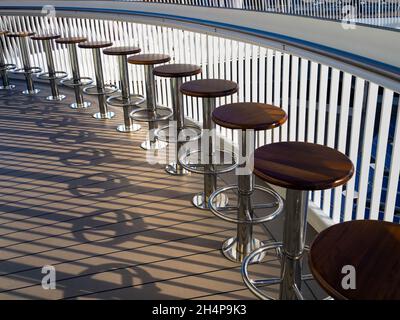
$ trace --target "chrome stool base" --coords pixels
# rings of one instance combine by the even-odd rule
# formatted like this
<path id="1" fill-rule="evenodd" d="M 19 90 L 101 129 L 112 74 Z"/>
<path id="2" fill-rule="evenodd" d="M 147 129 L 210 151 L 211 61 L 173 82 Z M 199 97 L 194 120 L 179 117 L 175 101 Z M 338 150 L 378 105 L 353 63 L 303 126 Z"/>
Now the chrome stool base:
<path id="1" fill-rule="evenodd" d="M 208 210 L 209 208 L 209 202 L 205 200 L 205 197 L 204 192 L 200 192 L 194 196 L 192 200 L 192 204 L 196 207 L 203 210 Z M 219 197 L 214 200 L 218 203 L 218 207 L 220 208 L 224 207 L 228 205 L 229 199 L 227 195 L 222 193 L 217 196 Z"/>
<path id="2" fill-rule="evenodd" d="M 35 95 L 39 93 L 40 91 L 40 89 L 29 90 L 27 89 L 28 90 L 24 90 L 23 89 L 22 94 L 27 95 Z"/>
<path id="3" fill-rule="evenodd" d="M 67 97 L 64 95 L 59 95 L 57 96 L 48 96 L 47 95 L 46 100 L 51 101 L 61 101 L 65 99 Z"/>
<path id="4" fill-rule="evenodd" d="M 236 263 L 240 263 L 244 260 L 245 256 L 244 254 L 239 252 L 237 249 L 237 243 L 238 245 L 237 237 L 231 237 L 224 242 L 221 249 L 224 256 L 229 260 Z M 253 251 L 265 245 L 265 243 L 255 238 L 252 239 L 251 247 L 251 251 Z M 259 254 L 254 256 L 249 262 L 250 263 L 257 263 L 262 261 L 265 256 L 265 252 L 263 252 Z"/>
<path id="5" fill-rule="evenodd" d="M 119 132 L 126 133 L 139 131 L 141 128 L 141 126 L 137 124 L 133 124 L 130 126 L 126 126 L 123 124 L 118 126 L 117 126 L 116 130 Z"/>
<path id="6" fill-rule="evenodd" d="M 177 176 L 181 176 L 190 174 L 190 172 L 180 166 L 178 166 L 176 162 L 172 162 L 167 165 L 166 164 L 165 170 L 168 174 Z"/>
<path id="7" fill-rule="evenodd" d="M 91 102 L 88 102 L 86 101 L 81 104 L 79 104 L 76 102 L 71 104 L 70 107 L 72 109 L 86 109 L 90 107 L 91 106 Z"/>
<path id="8" fill-rule="evenodd" d="M 7 86 L 0 86 L 0 90 L 11 90 L 15 88 L 17 86 L 13 85 L 9 85 Z"/>
<path id="9" fill-rule="evenodd" d="M 103 114 L 99 112 L 96 113 L 92 115 L 93 118 L 98 119 L 112 119 L 115 115 L 115 113 L 110 111 Z"/>
<path id="10" fill-rule="evenodd" d="M 170 143 L 182 143 L 186 142 L 193 141 L 200 139 L 202 135 L 202 129 L 195 125 L 185 125 L 179 129 L 178 137 L 176 132 L 172 132 L 172 135 L 168 135 L 173 127 L 169 125 L 167 125 L 156 130 L 155 134 L 158 140 Z"/>
<path id="11" fill-rule="evenodd" d="M 141 143 L 141 148 L 145 150 L 157 150 L 164 149 L 168 144 L 164 142 L 156 140 L 157 141 L 152 141 L 148 140 Z"/>

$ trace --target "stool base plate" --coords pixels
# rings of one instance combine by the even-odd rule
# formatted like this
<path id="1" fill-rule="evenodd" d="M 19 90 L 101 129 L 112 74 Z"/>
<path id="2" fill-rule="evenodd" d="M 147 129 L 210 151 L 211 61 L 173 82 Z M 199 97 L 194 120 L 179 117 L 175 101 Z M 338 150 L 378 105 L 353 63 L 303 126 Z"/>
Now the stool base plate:
<path id="1" fill-rule="evenodd" d="M 0 86 L 0 90 L 11 90 L 15 88 L 15 85 L 10 85 L 6 86 Z"/>
<path id="2" fill-rule="evenodd" d="M 232 237 L 228 239 L 223 243 L 221 250 L 224 256 L 229 260 L 233 262 L 239 263 L 243 262 L 243 261 L 246 256 L 246 254 L 237 251 L 237 237 Z M 251 250 L 249 253 L 257 249 L 263 245 L 265 244 L 261 241 L 253 237 L 251 246 Z M 262 261 L 265 256 L 265 252 L 264 252 L 257 255 L 251 259 L 249 263 L 258 263 Z"/>
<path id="3" fill-rule="evenodd" d="M 200 192 L 194 196 L 192 200 L 192 204 L 196 207 L 203 210 L 209 210 L 208 201 L 205 201 L 205 199 L 204 192 Z M 217 196 L 219 197 L 214 200 L 218 203 L 218 207 L 225 207 L 228 203 L 229 200 L 227 195 L 223 193 L 222 193 Z"/>
<path id="4" fill-rule="evenodd" d="M 156 140 L 157 141 L 153 142 L 149 140 L 142 142 L 141 147 L 142 149 L 147 150 L 159 150 L 165 148 L 167 145 L 167 143 Z"/>
<path id="5" fill-rule="evenodd" d="M 70 107 L 70 108 L 75 109 L 86 109 L 90 107 L 91 106 L 91 102 L 88 102 L 86 101 L 81 104 L 76 103 L 76 102 L 71 104 Z"/>
<path id="6" fill-rule="evenodd" d="M 51 101 L 61 101 L 65 99 L 67 97 L 64 95 L 59 95 L 57 96 L 48 96 L 47 95 L 46 100 Z"/>
<path id="7" fill-rule="evenodd" d="M 120 132 L 126 133 L 139 131 L 141 128 L 141 126 L 137 124 L 133 124 L 129 127 L 126 126 L 122 124 L 123 125 L 119 125 L 116 129 L 119 133 Z"/>
<path id="8" fill-rule="evenodd" d="M 40 89 L 35 89 L 31 91 L 30 90 L 26 90 L 22 91 L 22 94 L 27 95 L 35 95 L 39 93 L 40 91 Z"/>
<path id="9" fill-rule="evenodd" d="M 98 113 L 92 114 L 93 118 L 98 119 L 112 119 L 115 115 L 115 113 L 113 112 L 106 112 L 105 114 L 101 114 L 99 111 Z"/>
<path id="10" fill-rule="evenodd" d="M 180 167 L 178 171 L 177 167 L 177 163 L 173 162 L 172 162 L 167 165 L 166 164 L 165 170 L 168 174 L 178 176 L 188 175 L 191 172 L 189 172 L 182 167 Z"/>

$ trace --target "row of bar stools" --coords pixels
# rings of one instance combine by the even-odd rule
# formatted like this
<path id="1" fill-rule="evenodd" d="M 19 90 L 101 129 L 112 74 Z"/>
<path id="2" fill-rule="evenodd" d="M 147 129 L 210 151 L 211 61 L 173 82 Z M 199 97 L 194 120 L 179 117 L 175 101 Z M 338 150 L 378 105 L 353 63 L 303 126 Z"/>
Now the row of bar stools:
<path id="1" fill-rule="evenodd" d="M 301 290 L 301 281 L 312 277 L 302 275 L 302 260 L 305 249 L 305 238 L 306 234 L 309 191 L 330 189 L 344 184 L 352 177 L 354 170 L 353 164 L 348 157 L 338 151 L 321 145 L 302 142 L 281 142 L 262 146 L 254 152 L 254 174 L 266 182 L 287 189 L 285 205 L 286 205 L 283 236 L 283 242 L 271 244 L 258 248 L 245 258 L 242 267 L 242 273 L 245 283 L 254 294 L 263 299 L 273 299 L 261 289 L 271 285 L 280 284 L 279 298 L 286 300 L 302 299 Z M 281 276 L 277 278 L 254 280 L 249 274 L 249 265 L 256 256 L 281 247 Z"/>
<path id="2" fill-rule="evenodd" d="M 34 74 L 40 73 L 42 71 L 40 67 L 31 66 L 30 56 L 28 46 L 28 38 L 36 33 L 30 32 L 23 32 L 15 32 L 6 34 L 7 37 L 14 38 L 18 39 L 19 43 L 20 56 L 22 61 L 23 67 L 11 70 L 12 73 L 19 74 L 24 74 L 26 81 L 27 89 L 21 92 L 22 94 L 29 95 L 34 95 L 40 92 L 40 89 L 35 89 L 32 77 L 33 73 Z"/>
<path id="3" fill-rule="evenodd" d="M 8 76 L 8 71 L 12 70 L 16 68 L 15 64 L 10 64 L 6 63 L 5 54 L 3 50 L 3 46 L 0 45 L 0 75 L 2 79 L 2 85 L 0 86 L 0 90 L 9 90 L 15 88 L 15 86 L 10 84 Z M 8 33 L 8 31 L 4 30 L 0 30 L 0 39 Z"/>
<path id="4" fill-rule="evenodd" d="M 171 91 L 173 115 L 173 122 L 159 129 L 155 132 L 157 140 L 167 143 L 173 143 L 175 147 L 175 152 L 173 161 L 167 164 L 165 168 L 166 172 L 172 175 L 182 175 L 188 173 L 181 165 L 178 160 L 179 155 L 179 151 L 184 143 L 198 139 L 201 135 L 201 129 L 196 125 L 185 124 L 185 120 L 183 106 L 183 96 L 180 90 L 184 78 L 199 74 L 202 70 L 200 66 L 188 64 L 166 64 L 154 68 L 154 75 L 171 79 Z"/>
<path id="5" fill-rule="evenodd" d="M 60 35 L 56 34 L 47 34 L 43 35 L 36 35 L 31 37 L 32 40 L 39 41 L 43 42 L 43 47 L 45 52 L 48 69 L 48 72 L 44 73 L 41 73 L 37 75 L 38 78 L 44 80 L 50 80 L 51 95 L 46 97 L 47 100 L 52 101 L 61 101 L 67 97 L 64 95 L 60 95 L 57 83 L 57 80 L 66 78 L 68 73 L 61 71 L 56 71 L 55 68 L 53 55 L 52 50 L 52 44 L 53 40 L 60 38 Z"/>
<path id="6" fill-rule="evenodd" d="M 110 97 L 107 99 L 107 103 L 112 106 L 116 107 L 123 108 L 124 124 L 118 126 L 116 131 L 123 132 L 132 132 L 140 130 L 141 126 L 132 122 L 130 115 L 131 110 L 133 107 L 137 107 L 145 101 L 145 97 L 141 95 L 135 94 L 130 94 L 130 87 L 128 69 L 128 64 L 127 59 L 128 55 L 140 53 L 141 49 L 140 48 L 127 46 L 123 46 L 121 47 L 113 47 L 104 49 L 103 52 L 105 55 L 114 56 L 118 57 L 121 93 Z"/>
<path id="7" fill-rule="evenodd" d="M 194 97 L 203 98 L 203 129 L 201 143 L 203 144 L 196 150 L 190 151 L 180 150 L 179 162 L 181 163 L 182 167 L 190 172 L 196 173 L 204 175 L 204 191 L 194 196 L 192 202 L 197 208 L 204 209 L 209 209 L 209 198 L 216 189 L 217 185 L 217 174 L 228 172 L 236 167 L 235 157 L 232 153 L 228 154 L 225 151 L 215 148 L 214 144 L 215 136 L 215 124 L 212 120 L 211 116 L 216 106 L 216 98 L 229 96 L 237 92 L 238 88 L 237 84 L 232 81 L 217 79 L 204 79 L 186 82 L 181 85 L 180 90 L 185 95 Z M 228 201 L 226 194 L 221 193 L 216 201 L 219 207 L 223 207 L 227 205 Z"/>
<path id="8" fill-rule="evenodd" d="M 171 109 L 157 104 L 156 97 L 156 91 L 154 73 L 153 75 L 154 65 L 165 63 L 170 61 L 170 56 L 165 54 L 140 54 L 138 55 L 134 55 L 128 58 L 128 63 L 136 65 L 144 65 L 144 70 L 145 80 L 144 82 L 146 90 L 146 108 L 141 108 L 131 112 L 130 116 L 133 120 L 141 122 L 148 122 L 149 126 L 149 139 L 145 141 L 141 144 L 141 147 L 146 150 L 157 150 L 167 146 L 164 142 L 157 140 L 155 133 L 158 125 L 158 122 L 169 119 L 172 115 Z"/>
<path id="9" fill-rule="evenodd" d="M 218 217 L 226 221 L 235 223 L 237 226 L 237 231 L 236 236 L 230 238 L 225 241 L 222 247 L 223 254 L 230 260 L 236 262 L 242 262 L 244 258 L 254 250 L 264 244 L 260 240 L 253 238 L 253 225 L 263 223 L 271 220 L 283 211 L 283 200 L 276 192 L 266 187 L 254 184 L 254 180 L 252 172 L 253 166 L 252 158 L 255 147 L 255 132 L 263 130 L 270 130 L 283 124 L 288 119 L 285 111 L 280 108 L 266 104 L 258 103 L 235 103 L 221 106 L 214 110 L 212 114 L 212 118 L 214 122 L 222 127 L 234 130 L 239 130 L 239 163 L 235 173 L 238 177 L 238 184 L 221 188 L 215 191 L 210 197 L 209 202 L 209 206 L 212 212 Z M 234 206 L 228 206 L 220 209 L 216 200 L 222 194 L 229 191 L 236 191 L 238 195 L 237 204 Z M 269 203 L 260 203 L 256 204 L 252 196 L 255 189 L 261 191 L 265 196 L 270 198 Z M 267 214 L 255 216 L 253 211 L 268 208 L 273 209 Z M 264 255 L 258 255 L 253 260 L 261 261 Z M 231 213 L 236 214 L 233 217 Z"/>
<path id="10" fill-rule="evenodd" d="M 96 41 L 94 42 L 87 42 L 79 43 L 79 47 L 83 49 L 91 49 L 92 51 L 94 64 L 95 68 L 96 84 L 93 86 L 88 86 L 83 89 L 84 93 L 97 96 L 98 102 L 99 111 L 92 116 L 97 119 L 110 119 L 114 117 L 116 113 L 108 111 L 107 101 L 106 103 L 107 96 L 117 91 L 117 87 L 114 85 L 104 85 L 103 67 L 101 53 L 100 49 L 110 47 L 112 46 L 112 42 L 104 41 Z"/>
<path id="11" fill-rule="evenodd" d="M 400 225 L 395 223 L 370 220 L 358 220 L 340 223 L 332 226 L 319 233 L 312 243 L 310 248 L 308 260 L 311 272 L 318 283 L 332 298 L 340 300 L 400 300 Z M 343 286 L 344 277 L 349 275 L 347 283 Z"/>
<path id="12" fill-rule="evenodd" d="M 93 83 L 93 79 L 86 77 L 81 77 L 80 72 L 78 59 L 77 48 L 77 44 L 82 43 L 87 41 L 87 38 L 83 37 L 68 37 L 64 38 L 59 38 L 54 41 L 59 44 L 63 44 L 67 45 L 70 59 L 70 63 L 72 74 L 72 78 L 60 80 L 62 84 L 68 87 L 72 87 L 74 89 L 76 102 L 71 104 L 70 107 L 73 109 L 86 109 L 92 104 L 88 101 L 84 101 L 83 92 L 82 88 L 89 85 Z"/>

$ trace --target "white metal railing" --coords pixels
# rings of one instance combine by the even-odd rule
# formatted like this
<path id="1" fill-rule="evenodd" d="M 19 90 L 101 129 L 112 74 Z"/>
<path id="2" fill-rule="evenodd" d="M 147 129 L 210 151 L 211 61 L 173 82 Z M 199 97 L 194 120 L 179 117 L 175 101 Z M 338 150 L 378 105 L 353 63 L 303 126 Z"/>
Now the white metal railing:
<path id="1" fill-rule="evenodd" d="M 147 2 L 209 7 L 228 8 L 259 11 L 278 13 L 289 15 L 298 15 L 347 22 L 356 22 L 370 25 L 381 26 L 400 29 L 400 0 L 110 0 L 116 2 Z"/>
<path id="2" fill-rule="evenodd" d="M 327 145 L 346 153 L 356 166 L 356 174 L 346 186 L 322 192 L 313 192 L 311 202 L 321 209 L 321 214 L 335 222 L 367 218 L 399 222 L 400 214 L 399 176 L 400 172 L 400 127 L 399 94 L 381 85 L 332 67 L 288 53 L 262 46 L 201 33 L 169 27 L 121 21 L 63 17 L 46 18 L 39 16 L 2 16 L 0 22 L 12 30 L 25 30 L 42 31 L 50 28 L 64 35 L 84 35 L 93 40 L 99 39 L 112 41 L 116 45 L 139 45 L 144 53 L 157 52 L 170 54 L 175 62 L 200 64 L 204 69 L 199 78 L 221 78 L 236 81 L 239 85 L 239 92 L 232 97 L 218 99 L 217 105 L 234 101 L 256 101 L 270 103 L 281 107 L 288 113 L 289 121 L 280 128 L 258 133 L 257 146 L 277 141 L 307 141 Z M 185 97 L 184 106 L 186 116 L 200 122 L 202 110 L 201 100 Z M 118 83 L 117 62 L 112 57 L 104 56 L 105 76 L 107 83 Z M 165 79 L 157 78 L 157 98 L 161 104 L 170 105 L 170 83 Z M 145 94 L 142 68 L 131 65 L 130 70 L 133 90 L 138 93 Z M 95 77 L 90 52 L 79 49 L 82 75 Z M 55 51 L 56 68 L 70 72 L 66 47 L 57 45 Z M 44 53 L 39 42 L 30 42 L 33 64 L 46 69 Z M 6 60 L 19 63 L 17 45 L 13 39 L 5 38 Z M 218 128 L 222 135 L 235 142 L 237 138 L 231 130 Z"/>

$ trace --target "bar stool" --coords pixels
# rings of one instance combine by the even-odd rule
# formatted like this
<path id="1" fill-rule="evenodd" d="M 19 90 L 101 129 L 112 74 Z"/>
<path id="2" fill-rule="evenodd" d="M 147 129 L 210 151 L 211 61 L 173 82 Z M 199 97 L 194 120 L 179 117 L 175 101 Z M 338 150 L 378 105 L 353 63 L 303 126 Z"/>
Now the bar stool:
<path id="1" fill-rule="evenodd" d="M 178 162 L 178 152 L 184 142 L 192 141 L 198 139 L 201 135 L 201 129 L 195 125 L 185 124 L 185 120 L 183 106 L 183 97 L 179 89 L 183 81 L 183 78 L 193 76 L 201 73 L 201 67 L 196 65 L 186 64 L 166 64 L 154 68 L 153 74 L 162 77 L 171 78 L 171 91 L 173 114 L 173 123 L 158 129 L 155 134 L 158 140 L 168 143 L 175 143 L 175 156 L 174 161 L 168 164 L 165 168 L 166 172 L 172 175 L 182 175 L 188 173 Z"/>
<path id="2" fill-rule="evenodd" d="M 42 71 L 39 67 L 31 67 L 30 54 L 28 48 L 28 38 L 34 35 L 34 32 L 28 32 L 24 31 L 22 32 L 15 32 L 6 34 L 6 36 L 12 38 L 16 38 L 19 40 L 19 44 L 20 56 L 22 61 L 23 67 L 21 68 L 12 69 L 11 72 L 17 74 L 24 74 L 26 81 L 27 89 L 21 92 L 22 94 L 29 95 L 34 95 L 40 92 L 39 88 L 35 90 L 32 75 L 39 73 Z"/>
<path id="3" fill-rule="evenodd" d="M 132 107 L 137 107 L 146 100 L 145 99 L 144 96 L 137 94 L 130 94 L 129 78 L 127 58 L 128 55 L 137 54 L 142 50 L 140 48 L 127 46 L 123 46 L 121 47 L 113 47 L 104 49 L 103 52 L 105 55 L 116 56 L 118 57 L 121 93 L 110 97 L 107 99 L 107 103 L 112 106 L 117 107 L 123 108 L 124 124 L 117 126 L 117 131 L 122 132 L 132 132 L 140 130 L 141 126 L 132 122 L 132 119 L 129 117 Z"/>
<path id="4" fill-rule="evenodd" d="M 142 54 L 138 55 L 135 55 L 128 58 L 128 63 L 136 65 L 144 65 L 146 96 L 146 101 L 147 107 L 136 110 L 131 112 L 130 116 L 133 120 L 141 122 L 148 122 L 149 126 L 149 140 L 145 141 L 141 144 L 142 149 L 149 150 L 157 150 L 166 146 L 165 142 L 158 141 L 155 134 L 155 130 L 157 129 L 157 122 L 165 120 L 172 116 L 172 110 L 166 107 L 161 106 L 156 104 L 156 92 L 154 74 L 153 76 L 154 65 L 169 62 L 171 58 L 165 54 Z"/>
<path id="5" fill-rule="evenodd" d="M 259 240 L 253 237 L 253 225 L 263 223 L 271 220 L 283 211 L 283 200 L 276 192 L 263 186 L 255 185 L 252 172 L 253 166 L 253 156 L 255 145 L 255 131 L 268 130 L 281 126 L 287 119 L 286 113 L 280 108 L 271 105 L 259 103 L 234 103 L 221 106 L 214 110 L 212 114 L 212 118 L 215 123 L 222 127 L 234 130 L 240 130 L 239 141 L 241 141 L 239 153 L 240 158 L 236 173 L 238 177 L 238 184 L 221 188 L 215 191 L 209 198 L 209 208 L 216 216 L 226 221 L 235 223 L 237 226 L 237 235 L 228 239 L 223 243 L 222 251 L 226 258 L 234 262 L 242 262 L 245 257 L 254 250 L 264 244 Z M 215 199 L 218 199 L 219 195 L 229 191 L 234 191 L 238 193 L 237 205 L 219 208 Z M 256 204 L 252 196 L 255 189 L 267 196 L 271 198 L 271 202 L 263 204 Z M 254 216 L 255 211 L 267 208 L 274 209 L 267 214 Z M 257 261 L 262 260 L 263 254 L 255 257 Z M 231 212 L 236 213 L 236 217 L 229 214 Z"/>
<path id="6" fill-rule="evenodd" d="M 111 94 L 118 90 L 115 85 L 105 85 L 104 82 L 103 67 L 102 62 L 101 53 L 100 49 L 112 46 L 112 42 L 106 41 L 96 41 L 92 42 L 85 42 L 78 44 L 79 48 L 92 50 L 94 65 L 95 67 L 96 85 L 92 86 L 88 86 L 83 89 L 83 92 L 89 95 L 95 95 L 98 99 L 99 111 L 92 116 L 97 119 L 110 119 L 114 117 L 116 113 L 108 111 L 108 109 L 106 101 L 106 97 Z"/>
<path id="7" fill-rule="evenodd" d="M 360 220 L 341 223 L 331 226 L 317 235 L 310 248 L 308 262 L 314 278 L 325 291 L 334 299 L 347 300 L 400 300 L 400 273 L 398 272 L 400 263 L 400 225 L 390 222 L 367 220 Z M 351 268 L 355 272 L 353 284 L 346 282 L 346 288 L 342 284 L 347 273 L 350 277 Z"/>
<path id="8" fill-rule="evenodd" d="M 56 80 L 63 79 L 67 77 L 67 73 L 62 71 L 55 71 L 54 60 L 52 52 L 52 41 L 61 37 L 57 34 L 45 34 L 43 35 L 36 35 L 30 38 L 35 41 L 42 41 L 46 57 L 48 69 L 48 72 L 38 74 L 37 77 L 42 80 L 46 80 L 50 81 L 51 95 L 46 97 L 46 100 L 53 101 L 61 101 L 67 97 L 64 95 L 60 95 Z"/>
<path id="9" fill-rule="evenodd" d="M 302 259 L 305 248 L 305 239 L 307 223 L 307 215 L 309 196 L 309 191 L 330 189 L 344 184 L 352 177 L 354 170 L 353 164 L 347 156 L 333 149 L 321 145 L 302 142 L 281 142 L 263 146 L 257 149 L 254 154 L 254 174 L 266 182 L 287 189 L 285 205 L 286 206 L 283 236 L 283 243 L 276 243 L 260 247 L 247 256 L 244 260 L 242 266 L 242 274 L 245 283 L 252 292 L 261 299 L 273 299 L 269 295 L 262 291 L 262 287 L 276 284 L 280 284 L 279 298 L 286 300 L 302 299 L 301 290 L 301 281 L 312 278 L 308 276 L 302 275 Z M 258 255 L 281 247 L 281 278 L 262 279 L 256 280 L 251 278 L 248 271 L 249 263 Z"/>
<path id="10" fill-rule="evenodd" d="M 70 59 L 70 64 L 72 72 L 72 78 L 65 79 L 61 80 L 61 84 L 74 89 L 75 97 L 76 101 L 69 106 L 73 109 L 85 109 L 91 106 L 91 102 L 85 101 L 83 96 L 82 87 L 87 86 L 93 83 L 92 79 L 88 77 L 81 77 L 80 73 L 78 57 L 77 50 L 77 44 L 87 41 L 87 38 L 83 37 L 68 37 L 64 38 L 59 38 L 55 40 L 57 44 L 63 44 L 67 45 L 68 50 Z"/>
<path id="11" fill-rule="evenodd" d="M 8 71 L 12 70 L 16 68 L 15 64 L 10 64 L 6 63 L 5 56 L 2 45 L 0 45 L 0 74 L 2 79 L 2 85 L 0 86 L 0 90 L 10 90 L 15 88 L 15 85 L 10 84 L 8 76 Z M 9 32 L 5 30 L 0 30 L 0 39 Z M 0 44 L 2 43 L 1 39 L 0 40 Z"/>
<path id="12" fill-rule="evenodd" d="M 204 79 L 186 82 L 181 85 L 180 90 L 182 93 L 189 96 L 203 98 L 203 130 L 201 142 L 202 146 L 196 150 L 180 150 L 179 161 L 183 168 L 190 172 L 204 175 L 203 187 L 203 191 L 195 195 L 192 200 L 193 205 L 198 208 L 206 210 L 209 209 L 209 198 L 216 189 L 217 185 L 217 174 L 228 172 L 234 169 L 237 165 L 233 155 L 223 150 L 216 149 L 213 142 L 213 137 L 215 129 L 215 123 L 211 120 L 211 115 L 216 106 L 216 98 L 232 95 L 238 91 L 238 86 L 235 82 L 221 79 Z M 228 201 L 228 197 L 222 192 L 216 200 L 219 207 L 227 206 Z M 231 161 L 225 161 L 221 164 L 220 159 L 230 159 Z"/>

